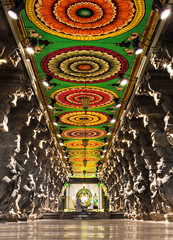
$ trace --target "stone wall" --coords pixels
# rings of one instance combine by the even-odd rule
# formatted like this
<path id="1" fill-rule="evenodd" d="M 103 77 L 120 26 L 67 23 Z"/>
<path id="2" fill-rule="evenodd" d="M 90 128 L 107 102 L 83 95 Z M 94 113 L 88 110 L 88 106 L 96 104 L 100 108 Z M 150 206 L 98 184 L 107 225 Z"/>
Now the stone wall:
<path id="1" fill-rule="evenodd" d="M 106 184 L 110 197 L 111 204 L 113 211 L 124 211 L 127 218 L 137 219 L 170 220 L 173 218 L 173 193 L 172 189 L 173 181 L 173 98 L 173 81 L 171 75 L 161 67 L 156 69 L 153 64 L 153 58 L 151 63 L 139 87 L 136 92 L 129 111 L 123 121 L 111 149 L 108 161 L 104 165 L 102 170 L 101 179 Z M 161 59 L 164 63 L 164 58 Z"/>
<path id="2" fill-rule="evenodd" d="M 32 218 L 32 219 L 41 217 L 41 211 L 58 211 L 59 201 L 59 195 L 64 184 L 68 179 L 67 171 L 64 164 L 51 136 L 42 113 L 40 109 L 24 67 L 21 60 L 20 55 L 14 54 L 16 46 L 7 24 L 1 11 L 0 17 L 2 30 L 0 33 L 2 37 L 0 41 L 0 58 L 4 58 L 8 59 L 6 64 L 0 64 L 0 87 L 1 91 L 0 98 L 0 217 L 4 217 L 9 220 L 11 219 L 16 220 Z"/>

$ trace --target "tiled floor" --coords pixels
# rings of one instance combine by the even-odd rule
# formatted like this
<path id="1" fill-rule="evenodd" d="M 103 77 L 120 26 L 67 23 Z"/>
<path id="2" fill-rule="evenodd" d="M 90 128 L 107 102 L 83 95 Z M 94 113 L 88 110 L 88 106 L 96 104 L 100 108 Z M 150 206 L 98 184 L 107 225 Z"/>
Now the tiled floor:
<path id="1" fill-rule="evenodd" d="M 61 240 L 65 239 L 74 240 L 83 239 L 81 240 L 94 239 L 92 240 L 100 239 L 110 240 L 108 239 L 128 240 L 173 240 L 173 223 L 151 222 L 136 221 L 126 220 L 38 220 L 40 221 L 28 222 L 20 222 L 14 223 L 10 222 L 4 223 L 0 223 L 0 239 L 7 240 L 18 240 L 16 239 L 25 240 L 43 240 L 47 239 L 51 240 L 56 239 Z"/>

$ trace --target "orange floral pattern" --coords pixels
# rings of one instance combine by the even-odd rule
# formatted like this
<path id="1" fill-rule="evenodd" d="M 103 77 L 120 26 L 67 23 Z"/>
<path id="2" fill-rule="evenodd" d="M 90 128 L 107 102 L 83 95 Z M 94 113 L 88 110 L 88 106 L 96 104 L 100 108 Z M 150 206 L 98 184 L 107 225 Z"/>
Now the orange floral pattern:
<path id="1" fill-rule="evenodd" d="M 81 173 L 83 169 L 83 167 L 81 168 L 77 167 L 73 167 L 73 171 L 74 170 L 76 174 L 72 176 L 76 177 L 76 176 L 78 172 Z M 95 173 L 96 172 L 95 168 L 87 168 L 87 173 L 88 171 L 91 175 L 91 173 Z M 88 174 L 84 174 L 86 175 L 84 176 L 88 178 Z M 82 173 L 82 175 L 83 175 L 83 174 Z"/>
<path id="2" fill-rule="evenodd" d="M 72 27 L 73 28 L 79 28 L 85 30 L 85 34 L 87 34 L 88 29 L 94 29 L 97 27 L 102 27 L 110 23 L 116 16 L 116 9 L 112 3 L 108 1 L 103 5 L 100 4 L 100 0 L 96 0 L 94 1 L 96 4 L 89 2 L 91 0 L 85 2 L 73 0 L 69 1 L 60 0 L 56 5 L 55 7 L 54 14 L 56 11 L 57 18 L 62 22 Z M 79 16 L 75 13 L 80 9 L 88 9 L 92 10 L 93 14 L 91 17 L 85 18 Z M 72 3 L 77 2 L 76 5 Z M 68 9 L 67 14 L 66 13 L 66 9 Z"/>
<path id="3" fill-rule="evenodd" d="M 59 121 L 64 124 L 75 126 L 94 126 L 104 124 L 111 121 L 109 120 L 111 120 L 108 114 L 94 111 L 86 111 L 88 112 L 80 111 L 75 111 L 71 112 L 63 113 L 58 116 L 60 120 Z"/>
<path id="4" fill-rule="evenodd" d="M 144 15 L 145 11 L 145 5 L 143 0 L 87 0 L 84 1 L 80 0 L 59 0 L 57 3 L 57 0 L 48 0 L 50 1 L 42 0 L 34 0 L 34 5 L 32 0 L 26 0 L 26 11 L 29 18 L 34 24 L 43 30 L 52 34 L 72 39 L 81 40 L 92 40 L 99 39 L 111 36 L 115 36 L 123 33 L 131 29 L 137 25 L 142 19 Z M 85 10 L 84 12 L 89 11 L 89 15 L 82 14 L 84 13 L 78 14 L 79 10 Z"/>
<path id="5" fill-rule="evenodd" d="M 94 162 L 94 163 L 98 162 L 98 158 L 92 157 L 85 157 L 87 158 L 83 157 L 73 157 L 75 158 L 70 158 L 69 161 L 72 162 L 76 163 L 77 162 L 78 163 L 83 162 L 84 158 L 85 159 L 89 162 Z M 79 149 L 78 151 L 80 151 Z"/>
<path id="6" fill-rule="evenodd" d="M 89 163 L 91 162 L 87 163 L 87 170 L 89 168 L 93 168 L 98 166 L 97 163 Z M 74 164 L 74 167 L 76 168 L 80 167 L 78 168 L 83 168 L 84 167 L 83 163 L 77 163 L 79 164 Z"/>
<path id="7" fill-rule="evenodd" d="M 100 151 L 96 150 L 81 150 L 77 149 L 79 150 L 73 150 L 66 152 L 69 154 L 67 155 L 82 157 L 85 155 L 88 157 L 95 156 L 93 155 L 100 156 Z"/>
<path id="8" fill-rule="evenodd" d="M 99 138 L 104 137 L 108 134 L 107 133 L 105 130 L 90 128 L 78 128 L 76 129 L 68 129 L 63 131 L 62 133 L 62 137 L 76 139 L 83 139 L 85 137 L 87 139 Z"/>
<path id="9" fill-rule="evenodd" d="M 83 144 L 82 140 L 77 140 L 73 141 L 68 141 L 64 143 L 64 146 L 68 148 L 85 148 Z M 100 148 L 106 145 L 105 144 L 105 143 L 100 141 L 90 140 L 88 142 L 87 149 L 90 148 Z"/>

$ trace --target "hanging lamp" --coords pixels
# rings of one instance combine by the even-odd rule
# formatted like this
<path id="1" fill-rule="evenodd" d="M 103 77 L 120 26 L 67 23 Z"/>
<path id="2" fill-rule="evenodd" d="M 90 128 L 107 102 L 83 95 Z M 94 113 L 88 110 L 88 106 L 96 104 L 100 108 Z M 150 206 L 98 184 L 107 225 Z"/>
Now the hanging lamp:
<path id="1" fill-rule="evenodd" d="M 82 139 L 83 145 L 85 147 L 87 147 L 88 143 L 89 140 L 87 139 Z"/>
<path id="2" fill-rule="evenodd" d="M 84 109 L 86 109 L 84 110 L 88 109 L 91 99 L 85 96 L 83 97 L 81 97 L 81 101 L 83 108 Z"/>

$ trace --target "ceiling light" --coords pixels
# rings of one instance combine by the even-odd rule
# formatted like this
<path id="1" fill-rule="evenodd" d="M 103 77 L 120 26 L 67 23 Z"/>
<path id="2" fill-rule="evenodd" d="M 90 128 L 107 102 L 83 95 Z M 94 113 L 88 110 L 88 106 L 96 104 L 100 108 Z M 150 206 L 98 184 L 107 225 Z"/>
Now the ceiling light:
<path id="1" fill-rule="evenodd" d="M 50 104 L 48 104 L 49 109 L 53 109 L 53 106 Z"/>
<path id="2" fill-rule="evenodd" d="M 51 99 L 51 103 L 48 104 L 48 107 L 51 109 L 55 108 L 54 107 L 55 102 L 56 104 L 56 100 L 55 99 Z M 45 83 L 49 84 L 46 80 Z M 44 84 L 44 83 L 43 82 L 43 84 Z"/>
<path id="3" fill-rule="evenodd" d="M 53 83 L 52 85 L 51 80 L 54 78 L 50 75 L 46 74 L 46 75 L 43 80 L 43 85 L 47 87 L 49 87 L 49 85 L 50 83 L 52 87 Z M 52 103 L 52 105 L 56 103 L 56 100 L 55 99 L 51 99 Z"/>
<path id="4" fill-rule="evenodd" d="M 52 123 L 56 126 L 58 126 L 58 123 L 56 122 L 54 122 Z"/>
<path id="5" fill-rule="evenodd" d="M 143 51 L 143 47 L 142 49 L 139 45 L 140 43 L 139 39 L 139 35 L 138 37 L 132 40 L 132 45 L 134 48 L 134 53 L 137 55 L 141 54 Z"/>
<path id="6" fill-rule="evenodd" d="M 30 45 L 26 47 L 26 51 L 30 54 L 34 54 L 34 47 L 31 45 Z"/>
<path id="7" fill-rule="evenodd" d="M 43 84 L 44 86 L 49 87 L 49 83 L 45 80 L 44 79 Z"/>
<path id="8" fill-rule="evenodd" d="M 8 12 L 9 15 L 12 19 L 17 20 L 19 18 L 19 14 L 22 9 L 24 9 L 25 5 L 23 1 L 24 0 L 20 1 L 16 1 L 15 6 L 15 7 L 9 9 Z"/>
<path id="9" fill-rule="evenodd" d="M 135 54 L 138 55 L 142 53 L 143 52 L 143 48 L 142 48 L 138 46 L 138 47 L 135 48 Z"/>
<path id="10" fill-rule="evenodd" d="M 26 51 L 30 54 L 34 54 L 35 50 L 35 46 L 36 47 L 38 43 L 37 39 L 32 37 L 28 37 L 28 39 L 27 37 L 28 41 L 25 47 Z"/>
<path id="11" fill-rule="evenodd" d="M 111 123 L 115 123 L 115 119 L 113 119 L 112 118 Z"/>
<path id="12" fill-rule="evenodd" d="M 163 9 L 160 15 L 160 18 L 163 20 L 167 18 L 170 14 L 171 13 L 171 9 L 167 8 Z"/>
<path id="13" fill-rule="evenodd" d="M 14 8 L 12 8 L 8 10 L 8 13 L 11 18 L 15 20 L 17 20 L 19 16 L 18 11 Z"/>
<path id="14" fill-rule="evenodd" d="M 120 85 L 125 86 L 127 84 L 128 80 L 124 78 L 123 80 L 122 78 L 122 82 L 121 80 Z"/>
<path id="15" fill-rule="evenodd" d="M 170 14 L 171 13 L 171 9 L 164 6 L 162 2 L 159 0 L 154 0 L 152 6 L 152 10 L 155 10 L 159 12 L 160 16 L 161 19 L 163 20 L 167 18 Z"/>
<path id="16" fill-rule="evenodd" d="M 119 103 L 114 107 L 118 108 L 121 107 L 121 103 Z"/>
<path id="17" fill-rule="evenodd" d="M 124 74 L 120 73 L 119 72 L 118 76 L 117 76 L 120 81 L 120 85 L 124 86 L 125 85 L 126 85 L 128 81 L 124 76 Z M 128 75 L 128 74 L 127 73 L 127 75 Z"/>

